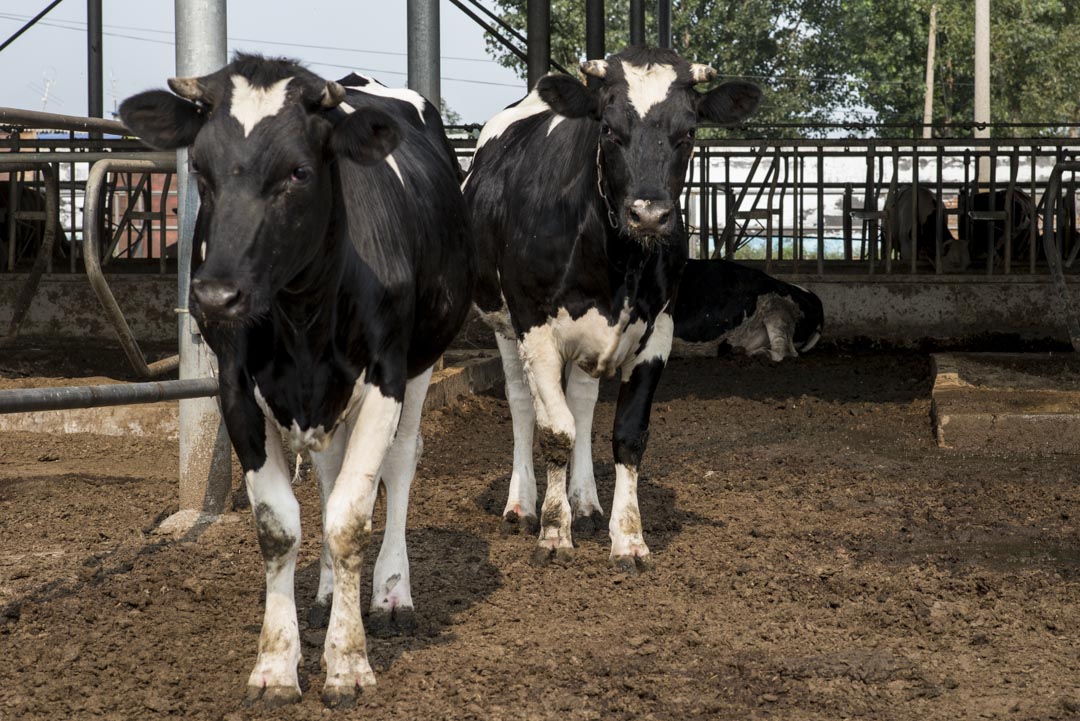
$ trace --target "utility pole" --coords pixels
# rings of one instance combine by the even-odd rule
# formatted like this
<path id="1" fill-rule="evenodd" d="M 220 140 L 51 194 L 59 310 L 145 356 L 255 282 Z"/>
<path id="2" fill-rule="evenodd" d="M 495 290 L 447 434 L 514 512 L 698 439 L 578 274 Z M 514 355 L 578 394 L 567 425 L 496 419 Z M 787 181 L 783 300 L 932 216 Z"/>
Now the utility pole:
<path id="1" fill-rule="evenodd" d="M 407 0 L 407 31 L 408 87 L 421 95 L 434 104 L 441 114 L 440 22 L 439 7 L 439 0 Z"/>
<path id="2" fill-rule="evenodd" d="M 933 117 L 933 103 L 936 39 L 936 19 L 937 7 L 936 3 L 931 6 L 930 12 L 926 71 L 925 76 L 925 94 L 922 137 L 928 139 L 932 137 L 932 130 L 931 125 Z"/>
<path id="3" fill-rule="evenodd" d="M 550 64 L 550 12 L 551 0 L 527 0 L 527 77 L 528 87 L 530 91 L 549 70 Z"/>

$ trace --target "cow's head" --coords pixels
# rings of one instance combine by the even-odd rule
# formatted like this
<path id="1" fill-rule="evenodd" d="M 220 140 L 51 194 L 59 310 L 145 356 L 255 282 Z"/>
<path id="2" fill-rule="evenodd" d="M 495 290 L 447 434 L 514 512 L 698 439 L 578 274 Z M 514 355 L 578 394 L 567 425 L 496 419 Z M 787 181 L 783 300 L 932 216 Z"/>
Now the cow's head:
<path id="1" fill-rule="evenodd" d="M 540 96 L 555 112 L 568 117 L 591 117 L 598 122 L 598 162 L 603 192 L 622 232 L 646 244 L 671 235 L 677 227 L 678 201 L 693 148 L 695 129 L 700 122 L 735 123 L 755 112 L 762 94 L 758 86 L 742 81 L 727 82 L 706 93 L 696 92 L 694 85 L 711 80 L 717 73 L 707 65 L 689 63 L 671 50 L 633 47 L 603 60 L 590 60 L 582 64 L 582 72 L 601 81 L 588 88 L 574 78 L 564 75 L 548 75 L 537 84 Z"/>
<path id="2" fill-rule="evenodd" d="M 162 90 L 148 91 L 124 100 L 119 111 L 124 124 L 154 148 L 171 149 L 190 146 L 190 169 L 197 178 L 202 203 L 195 250 L 203 259 L 192 279 L 192 310 L 200 321 L 245 321 L 266 313 L 274 295 L 288 286 L 326 249 L 334 196 L 332 162 L 341 159 L 367 164 L 382 161 L 399 142 L 399 127 L 384 113 L 368 109 L 346 114 L 340 108 L 346 93 L 339 83 L 323 80 L 293 61 L 238 54 L 230 65 L 205 77 L 169 79 L 172 93 Z"/>

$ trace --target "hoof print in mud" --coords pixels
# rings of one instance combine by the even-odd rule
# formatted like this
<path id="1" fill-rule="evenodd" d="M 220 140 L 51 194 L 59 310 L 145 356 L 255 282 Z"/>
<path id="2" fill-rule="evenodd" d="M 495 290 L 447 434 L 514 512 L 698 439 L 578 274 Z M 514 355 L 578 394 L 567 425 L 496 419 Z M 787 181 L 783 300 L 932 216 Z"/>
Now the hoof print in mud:
<path id="1" fill-rule="evenodd" d="M 381 610 L 372 610 L 367 618 L 366 628 L 369 635 L 373 637 L 387 638 L 405 635 L 412 635 L 415 631 L 418 624 L 416 612 L 411 608 L 397 607 L 391 611 Z"/>
<path id="2" fill-rule="evenodd" d="M 617 571 L 632 576 L 649 571 L 653 568 L 654 564 L 650 556 L 619 556 L 611 558 L 611 565 Z"/>
<path id="3" fill-rule="evenodd" d="M 245 702 L 245 706 L 257 706 L 269 710 L 297 703 L 301 700 L 301 691 L 295 687 L 281 686 L 260 687 L 248 686 Z"/>
<path id="4" fill-rule="evenodd" d="M 594 537 L 599 533 L 607 529 L 607 523 L 605 522 L 603 514 L 599 511 L 594 511 L 586 516 L 581 516 L 574 519 L 571 526 L 573 537 L 578 538 L 590 538 Z"/>
<path id="5" fill-rule="evenodd" d="M 519 516 L 515 511 L 510 511 L 503 516 L 501 527 L 503 535 L 533 535 L 539 532 L 539 520 L 535 515 Z"/>
<path id="6" fill-rule="evenodd" d="M 530 560 L 533 566 L 542 567 L 552 564 L 563 566 L 569 565 L 573 561 L 574 553 L 572 548 L 563 547 L 551 548 L 543 546 L 537 546 L 534 550 Z"/>

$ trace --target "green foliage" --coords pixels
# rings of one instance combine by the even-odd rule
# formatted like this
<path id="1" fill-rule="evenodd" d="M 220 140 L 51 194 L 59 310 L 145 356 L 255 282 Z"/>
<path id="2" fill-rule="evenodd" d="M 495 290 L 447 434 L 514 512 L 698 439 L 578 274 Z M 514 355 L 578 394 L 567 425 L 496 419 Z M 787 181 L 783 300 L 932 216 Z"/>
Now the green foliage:
<path id="1" fill-rule="evenodd" d="M 686 58 L 713 64 L 724 77 L 752 78 L 767 90 L 756 122 L 859 122 L 918 123 L 922 121 L 929 12 L 931 4 L 939 6 L 934 109 L 934 122 L 969 122 L 972 116 L 974 3 L 970 0 L 673 0 L 673 46 Z M 1080 0 L 993 0 L 991 7 L 991 118 L 993 122 L 1080 123 L 1080 58 L 1075 39 L 1080 36 Z M 552 53 L 555 60 L 571 70 L 585 55 L 584 1 L 552 0 Z M 626 46 L 629 38 L 629 0 L 608 0 L 606 41 L 609 53 Z M 524 34 L 526 0 L 494 0 L 505 20 Z M 489 38 L 488 53 L 525 76 L 522 62 Z M 648 1 L 646 24 L 651 42 L 655 35 L 655 2 Z M 1035 131 L 1020 128 L 1013 135 L 1030 135 Z"/>

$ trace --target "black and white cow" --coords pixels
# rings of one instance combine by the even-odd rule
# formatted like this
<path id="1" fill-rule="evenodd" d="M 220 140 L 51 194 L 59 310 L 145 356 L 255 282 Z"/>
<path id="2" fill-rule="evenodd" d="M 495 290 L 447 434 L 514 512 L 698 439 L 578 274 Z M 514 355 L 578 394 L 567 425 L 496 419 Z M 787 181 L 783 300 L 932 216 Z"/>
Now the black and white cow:
<path id="1" fill-rule="evenodd" d="M 594 488 L 574 473 L 567 488 L 567 467 L 572 453 L 590 456 L 591 404 L 595 402 L 596 378 L 618 374 L 621 381 L 613 438 L 617 482 L 609 524 L 612 562 L 629 572 L 646 565 L 649 550 L 643 537 L 637 498 L 638 471 L 646 445 L 651 401 L 671 346 L 673 305 L 686 255 L 686 237 L 678 200 L 693 147 L 695 128 L 700 121 L 732 123 L 754 112 L 762 94 L 755 85 L 730 81 L 702 95 L 693 86 L 716 75 L 711 67 L 690 63 L 668 50 L 631 48 L 607 59 L 584 62 L 581 70 L 599 81 L 593 89 L 566 75 L 547 75 L 527 97 L 493 117 L 480 133 L 475 160 L 464 186 L 480 257 L 476 304 L 496 335 L 503 361 L 515 435 L 514 469 L 503 518 L 510 527 L 540 528 L 535 563 L 568 559 L 572 552 L 571 525 L 592 531 L 603 516 Z M 536 519 L 536 485 L 532 467 L 533 423 L 539 423 L 539 447 L 549 483 L 538 523 Z"/>
<path id="2" fill-rule="evenodd" d="M 380 480 L 386 490 L 387 519 L 383 545 L 374 567 L 372 615 L 406 614 L 413 605 L 404 533 L 408 495 L 418 456 L 420 412 L 433 365 L 454 336 L 469 309 L 476 266 L 456 169 L 436 108 L 415 93 L 388 88 L 354 74 L 337 83 L 323 80 L 293 61 L 239 54 L 231 64 L 209 76 L 169 80 L 175 94 L 155 90 L 126 99 L 119 111 L 126 125 L 155 148 L 188 147 L 202 202 L 195 240 L 205 256 L 192 278 L 191 310 L 218 360 L 222 413 L 243 469 L 265 564 L 266 602 L 257 663 L 248 680 L 249 697 L 270 705 L 298 700 L 300 647 L 293 580 L 300 539 L 300 517 L 282 444 L 283 432 L 293 452 L 310 451 L 322 496 L 324 541 L 317 604 L 331 603 L 323 657 L 327 674 L 322 696 L 329 706 L 351 702 L 360 687 L 374 684 L 361 617 L 360 576 L 363 554 L 371 536 L 373 508 Z"/>
<path id="3" fill-rule="evenodd" d="M 674 312 L 674 334 L 679 352 L 715 355 L 735 348 L 749 355 L 766 354 L 775 362 L 810 351 L 819 340 L 824 322 L 823 306 L 817 295 L 798 286 L 778 280 L 759 270 L 721 259 L 703 260 L 690 259 L 685 267 Z"/>
<path id="4" fill-rule="evenodd" d="M 909 262 L 914 251 L 918 260 L 935 265 L 937 256 L 936 248 L 937 236 L 939 231 L 942 239 L 942 270 L 946 272 L 961 272 L 971 264 L 967 243 L 956 239 L 948 227 L 946 215 L 934 192 L 927 187 L 918 186 L 914 197 L 915 223 L 912 219 L 913 199 L 910 185 L 903 185 L 887 196 L 885 204 L 886 218 L 883 230 L 889 245 L 901 261 Z"/>

